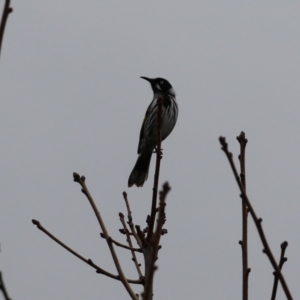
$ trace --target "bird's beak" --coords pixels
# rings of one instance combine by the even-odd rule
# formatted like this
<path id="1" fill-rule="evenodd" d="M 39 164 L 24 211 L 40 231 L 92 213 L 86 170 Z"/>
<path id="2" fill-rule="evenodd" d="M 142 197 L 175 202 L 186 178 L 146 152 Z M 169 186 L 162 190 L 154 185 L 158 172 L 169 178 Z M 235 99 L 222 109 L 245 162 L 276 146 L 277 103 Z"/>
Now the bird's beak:
<path id="1" fill-rule="evenodd" d="M 147 77 L 142 76 L 139 78 L 141 78 L 148 81 L 148 82 L 152 83 L 153 79 L 151 79 Z"/>

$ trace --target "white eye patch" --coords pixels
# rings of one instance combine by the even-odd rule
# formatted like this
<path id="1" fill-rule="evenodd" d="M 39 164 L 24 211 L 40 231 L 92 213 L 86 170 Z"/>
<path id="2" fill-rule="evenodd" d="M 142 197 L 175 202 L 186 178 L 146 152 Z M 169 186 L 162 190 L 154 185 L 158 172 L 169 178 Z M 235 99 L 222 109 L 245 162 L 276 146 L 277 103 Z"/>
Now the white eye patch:
<path id="1" fill-rule="evenodd" d="M 159 90 L 161 90 L 161 88 L 159 84 L 156 84 L 156 88 Z"/>

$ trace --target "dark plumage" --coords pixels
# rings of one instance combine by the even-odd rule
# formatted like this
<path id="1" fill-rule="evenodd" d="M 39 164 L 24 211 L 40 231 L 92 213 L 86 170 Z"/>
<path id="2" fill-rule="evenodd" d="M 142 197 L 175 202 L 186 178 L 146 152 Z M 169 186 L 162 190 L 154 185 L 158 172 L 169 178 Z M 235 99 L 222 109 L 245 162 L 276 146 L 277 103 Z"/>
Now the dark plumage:
<path id="1" fill-rule="evenodd" d="M 128 184 L 129 188 L 134 184 L 138 187 L 142 187 L 147 178 L 152 154 L 157 142 L 157 101 L 158 97 L 163 97 L 162 118 L 162 127 L 161 132 L 163 140 L 170 134 L 176 124 L 178 113 L 178 106 L 176 100 L 175 92 L 172 87 L 172 86 L 166 79 L 160 78 L 151 79 L 146 77 L 140 77 L 150 82 L 154 95 L 152 101 L 147 109 L 140 133 L 138 152 L 139 155 L 136 163 L 129 177 Z"/>

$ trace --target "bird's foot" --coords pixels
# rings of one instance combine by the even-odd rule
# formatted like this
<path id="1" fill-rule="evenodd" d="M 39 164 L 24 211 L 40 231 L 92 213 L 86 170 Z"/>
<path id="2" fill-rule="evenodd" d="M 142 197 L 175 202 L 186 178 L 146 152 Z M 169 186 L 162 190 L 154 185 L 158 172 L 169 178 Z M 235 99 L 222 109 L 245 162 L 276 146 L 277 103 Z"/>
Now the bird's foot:
<path id="1" fill-rule="evenodd" d="M 163 153 L 163 149 L 160 149 L 160 156 L 162 159 Z M 157 153 L 157 147 L 155 147 L 153 151 L 153 153 Z"/>

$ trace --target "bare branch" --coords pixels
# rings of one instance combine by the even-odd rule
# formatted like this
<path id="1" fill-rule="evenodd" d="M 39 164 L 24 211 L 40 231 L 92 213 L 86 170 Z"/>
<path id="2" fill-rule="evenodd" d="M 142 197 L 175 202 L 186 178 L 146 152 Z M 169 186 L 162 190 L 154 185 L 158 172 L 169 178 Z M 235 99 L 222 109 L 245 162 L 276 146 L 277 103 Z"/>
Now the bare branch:
<path id="1" fill-rule="evenodd" d="M 140 248 L 136 248 L 130 247 L 115 240 L 110 237 L 109 237 L 114 244 L 119 247 L 129 250 L 142 253 L 142 250 Z M 100 232 L 100 236 L 105 239 L 105 236 L 101 233 Z"/>
<path id="2" fill-rule="evenodd" d="M 135 229 L 134 225 L 132 221 L 132 214 L 130 208 L 129 202 L 128 199 L 127 194 L 124 190 L 123 194 L 123 198 L 124 198 L 127 210 L 128 222 L 129 227 L 131 231 L 131 234 L 134 236 L 137 243 L 140 247 L 142 247 L 142 243 L 141 240 L 138 235 Z"/>
<path id="3" fill-rule="evenodd" d="M 3 296 L 5 300 L 11 300 L 11 298 L 9 298 L 8 294 L 5 287 L 4 282 L 2 278 L 2 272 L 0 272 L 0 289 L 2 292 Z"/>
<path id="4" fill-rule="evenodd" d="M 131 250 L 132 255 L 132 259 L 134 263 L 138 273 L 139 277 L 140 278 L 144 278 L 140 269 L 140 264 L 138 263 L 137 258 L 133 249 L 134 249 L 132 243 L 126 224 L 124 219 L 124 215 L 120 213 L 119 216 L 120 216 L 120 220 L 122 224 L 126 234 L 127 240 L 128 243 Z M 140 249 L 137 250 L 140 252 L 142 252 L 142 250 Z"/>
<path id="5" fill-rule="evenodd" d="M 242 240 L 240 243 L 242 251 L 242 265 L 243 269 L 242 274 L 242 290 L 243 300 L 248 300 L 248 281 L 250 270 L 248 267 L 248 236 L 247 238 L 248 226 L 247 218 L 248 216 L 247 207 L 245 201 L 242 201 Z M 239 157 L 240 165 L 240 180 L 243 187 L 246 192 L 246 182 L 245 159 L 245 155 L 246 145 L 248 141 L 245 136 L 245 132 L 241 132 L 237 139 L 240 144 L 240 153 Z"/>
<path id="6" fill-rule="evenodd" d="M 117 280 L 120 280 L 120 276 L 112 274 L 106 271 L 95 264 L 93 262 L 90 258 L 85 258 L 74 250 L 65 244 L 61 241 L 44 227 L 42 225 L 38 220 L 33 219 L 32 222 L 39 229 L 47 235 L 53 240 L 71 253 L 89 265 L 95 269 L 96 269 L 96 272 Z M 141 282 L 140 280 L 128 279 L 128 282 L 138 284 L 142 283 Z"/>
<path id="7" fill-rule="evenodd" d="M 123 197 L 126 205 L 127 213 L 127 217 L 129 222 L 132 222 L 132 215 L 128 199 L 127 193 L 124 190 L 123 195 Z"/>
<path id="8" fill-rule="evenodd" d="M 41 225 L 41 224 L 38 220 L 32 219 L 32 223 L 37 226 L 37 228 L 43 232 L 60 245 L 75 256 L 86 263 L 91 266 L 95 269 L 97 273 L 107 276 L 116 280 L 120 280 L 120 277 L 116 275 L 110 273 L 101 268 L 95 264 L 93 262 L 91 259 L 87 259 L 62 242 L 56 237 Z M 136 280 L 128 279 L 128 282 L 135 284 L 140 284 L 141 282 L 140 280 Z"/>
<path id="9" fill-rule="evenodd" d="M 109 248 L 114 262 L 119 275 L 121 281 L 132 299 L 138 299 L 136 295 L 129 284 L 124 274 L 120 264 L 116 253 L 114 247 L 103 220 L 97 207 L 86 185 L 85 181 L 85 177 L 80 175 L 76 173 L 73 173 L 73 177 L 75 182 L 77 182 L 81 185 L 82 189 L 82 193 L 86 196 L 90 203 L 98 221 L 103 233 L 105 237 Z"/>
<path id="10" fill-rule="evenodd" d="M 3 38 L 6 24 L 9 14 L 12 13 L 13 9 L 10 6 L 10 0 L 5 0 L 5 2 L 2 16 L 1 20 L 0 29 L 0 54 L 1 56 L 2 44 Z"/>
<path id="11" fill-rule="evenodd" d="M 283 255 L 285 255 L 285 251 L 288 245 L 288 244 L 286 241 L 281 244 L 281 251 L 280 260 L 278 265 L 280 270 L 282 270 L 283 265 L 287 260 L 287 258 Z M 274 272 L 274 281 L 272 293 L 271 300 L 275 300 L 276 298 L 277 289 L 278 285 L 278 277 L 276 272 Z"/>
<path id="12" fill-rule="evenodd" d="M 284 291 L 286 295 L 287 299 L 291 300 L 293 299 L 287 285 L 285 280 L 276 262 L 269 246 L 262 227 L 261 222 L 262 224 L 262 219 L 257 217 L 255 212 L 251 204 L 243 186 L 238 175 L 235 165 L 233 161 L 232 154 L 228 149 L 228 145 L 226 141 L 225 137 L 220 137 L 219 140 L 222 147 L 221 148 L 224 152 L 227 157 L 233 172 L 235 178 L 241 192 L 242 199 L 245 203 L 248 208 L 256 226 L 263 245 L 264 247 L 263 252 L 266 253 L 272 265 L 278 276 Z"/>
<path id="13" fill-rule="evenodd" d="M 145 282 L 145 286 L 144 299 L 151 299 L 152 295 L 152 288 L 153 282 L 154 272 L 156 269 L 155 263 L 158 258 L 158 252 L 160 248 L 159 246 L 160 238 L 162 234 L 162 228 L 165 222 L 165 215 L 166 197 L 170 189 L 168 182 L 166 182 L 163 186 L 162 192 L 161 190 L 160 193 L 160 199 L 158 217 L 156 229 L 154 233 L 153 238 L 151 242 L 152 246 L 151 256 L 148 260 L 149 266 L 145 268 L 147 269 L 145 276 L 146 278 Z"/>

